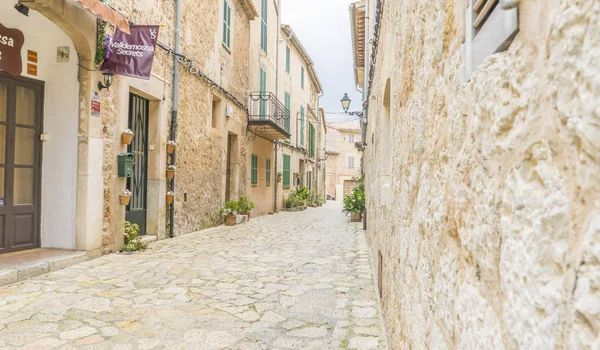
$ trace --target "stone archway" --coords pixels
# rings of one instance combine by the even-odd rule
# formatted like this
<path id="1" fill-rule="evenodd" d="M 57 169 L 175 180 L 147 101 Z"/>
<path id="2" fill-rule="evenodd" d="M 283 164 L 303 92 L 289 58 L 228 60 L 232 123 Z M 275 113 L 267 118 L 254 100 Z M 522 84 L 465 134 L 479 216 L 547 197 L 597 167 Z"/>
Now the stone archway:
<path id="1" fill-rule="evenodd" d="M 94 62 L 97 22 L 96 16 L 66 0 L 20 0 L 21 3 L 43 15 L 55 24 L 71 38 L 77 52 L 79 61 L 79 103 L 77 165 L 77 197 L 75 249 L 100 253 L 102 241 L 102 220 L 103 216 L 102 207 L 103 190 L 102 173 L 103 144 L 100 118 L 91 118 L 90 110 L 91 104 L 91 94 L 94 87 L 93 82 L 99 81 L 101 75 L 96 70 Z"/>

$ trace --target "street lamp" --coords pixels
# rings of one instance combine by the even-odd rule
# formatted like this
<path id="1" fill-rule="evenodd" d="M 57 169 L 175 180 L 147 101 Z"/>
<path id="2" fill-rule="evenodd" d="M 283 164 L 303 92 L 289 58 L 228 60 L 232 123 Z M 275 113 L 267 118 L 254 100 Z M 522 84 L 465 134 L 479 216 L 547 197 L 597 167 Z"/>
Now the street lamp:
<path id="1" fill-rule="evenodd" d="M 347 93 L 345 93 L 344 96 L 341 101 L 343 108 L 344 112 L 347 113 L 349 109 L 351 101 L 351 99 L 349 98 Z"/>

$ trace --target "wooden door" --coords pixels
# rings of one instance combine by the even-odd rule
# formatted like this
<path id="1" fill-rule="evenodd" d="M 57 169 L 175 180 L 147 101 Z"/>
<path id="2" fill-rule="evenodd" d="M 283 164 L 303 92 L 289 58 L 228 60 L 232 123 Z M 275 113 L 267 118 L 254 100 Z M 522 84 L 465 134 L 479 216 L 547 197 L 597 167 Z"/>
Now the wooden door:
<path id="1" fill-rule="evenodd" d="M 36 248 L 40 245 L 41 166 L 42 152 L 40 137 L 42 132 L 43 110 L 43 82 L 25 78 L 14 78 L 0 72 L 0 253 L 5 253 Z"/>

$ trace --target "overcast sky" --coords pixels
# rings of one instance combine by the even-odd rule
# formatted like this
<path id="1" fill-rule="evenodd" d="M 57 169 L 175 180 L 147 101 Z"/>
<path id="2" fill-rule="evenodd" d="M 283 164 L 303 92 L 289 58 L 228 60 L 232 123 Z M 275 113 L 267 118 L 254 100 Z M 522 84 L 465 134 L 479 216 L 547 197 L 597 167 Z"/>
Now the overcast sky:
<path id="1" fill-rule="evenodd" d="M 320 101 L 321 105 L 329 114 L 327 118 L 344 117 L 340 101 L 346 92 L 352 100 L 350 110 L 359 110 L 361 105 L 361 94 L 356 91 L 354 82 L 352 49 L 349 10 L 349 4 L 357 0 L 281 0 L 282 12 L 282 24 L 289 24 L 303 44 L 314 63 L 325 94 Z"/>

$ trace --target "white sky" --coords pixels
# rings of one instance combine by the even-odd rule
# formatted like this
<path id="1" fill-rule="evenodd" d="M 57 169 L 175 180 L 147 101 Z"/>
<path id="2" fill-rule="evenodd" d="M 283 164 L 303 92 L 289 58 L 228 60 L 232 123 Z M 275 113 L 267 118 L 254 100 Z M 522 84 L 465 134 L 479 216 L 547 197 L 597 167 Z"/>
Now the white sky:
<path id="1" fill-rule="evenodd" d="M 340 100 L 346 92 L 352 100 L 350 110 L 359 110 L 362 103 L 360 93 L 356 91 L 354 83 L 352 48 L 350 27 L 349 4 L 357 0 L 281 0 L 282 12 L 282 24 L 289 24 L 303 44 L 315 64 L 316 70 L 324 90 L 324 94 L 320 102 L 328 113 L 327 118 L 332 119 L 344 118 Z M 350 117 L 346 119 L 356 119 Z"/>

